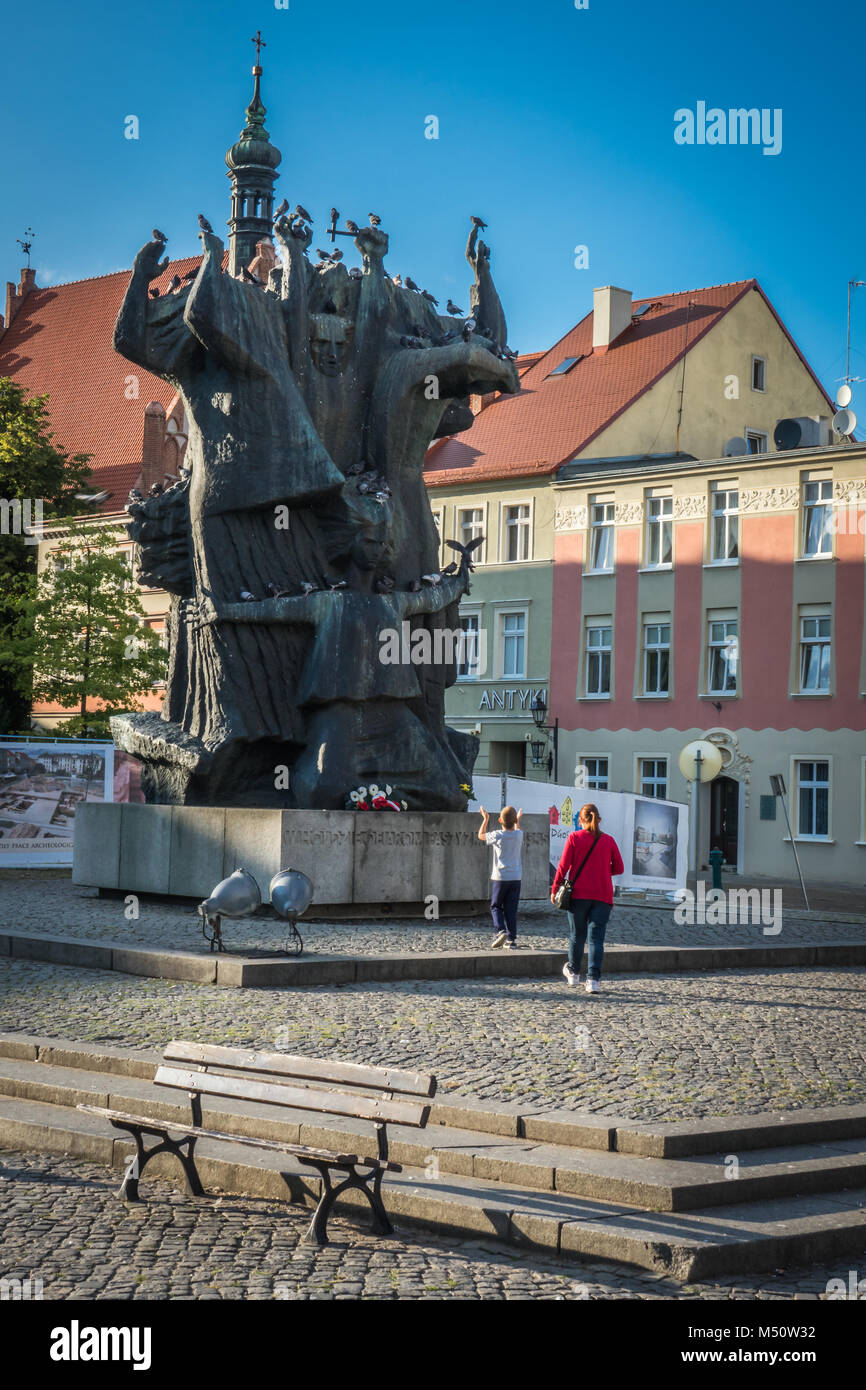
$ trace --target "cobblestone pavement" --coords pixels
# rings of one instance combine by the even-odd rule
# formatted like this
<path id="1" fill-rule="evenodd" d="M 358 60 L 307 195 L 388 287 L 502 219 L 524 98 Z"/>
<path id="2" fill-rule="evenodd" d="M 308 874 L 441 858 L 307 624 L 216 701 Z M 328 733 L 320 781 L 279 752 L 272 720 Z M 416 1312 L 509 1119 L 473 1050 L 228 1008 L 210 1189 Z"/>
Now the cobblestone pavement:
<path id="1" fill-rule="evenodd" d="M 128 1208 L 116 1198 L 117 1175 L 97 1165 L 67 1158 L 0 1152 L 0 1278 L 40 1279 L 46 1300 L 137 1299 L 244 1299 L 605 1300 L 611 1299 L 824 1300 L 829 1278 L 848 1281 L 849 1269 L 863 1270 L 866 1251 L 820 1265 L 682 1286 L 665 1276 L 597 1261 L 574 1262 L 482 1242 L 400 1230 L 388 1240 L 377 1240 L 335 1218 L 328 1227 L 333 1243 L 322 1249 L 301 1244 L 310 1215 L 284 1204 L 233 1196 L 192 1201 L 162 1181 L 149 1179 L 147 1199 L 139 1208 Z"/>
<path id="2" fill-rule="evenodd" d="M 490 978 L 339 985 L 307 988 L 238 990 L 0 958 L 0 1016 L 5 1030 L 160 1049 L 171 1037 L 433 1070 L 439 1079 L 440 1092 L 638 1118 L 674 1119 L 866 1102 L 866 1031 L 863 1027 L 864 966 L 818 970 L 785 968 L 606 977 L 596 997 L 568 987 L 560 976 L 538 979 Z"/>
<path id="3" fill-rule="evenodd" d="M 68 876 L 6 873 L 0 875 L 0 924 L 21 931 L 113 940 L 120 939 L 137 946 L 168 946 L 206 952 L 200 921 L 193 906 L 142 898 L 137 903 L 138 918 L 129 920 L 123 898 L 98 898 L 97 890 L 74 886 Z M 615 906 L 607 934 L 607 945 L 682 945 L 787 944 L 819 940 L 866 941 L 866 904 L 859 920 L 852 914 L 837 914 L 831 919 L 797 909 L 783 910 L 782 931 L 766 936 L 761 923 L 676 925 L 671 908 L 638 906 L 625 902 Z M 328 953 L 363 955 L 411 951 L 475 951 L 488 949 L 493 933 L 488 918 L 450 918 L 433 921 L 405 919 L 346 923 L 301 922 L 307 954 Z M 522 908 L 518 932 L 523 946 L 565 950 L 568 929 L 566 916 L 546 903 L 534 902 Z M 274 917 L 266 916 L 225 923 L 225 937 L 235 951 L 251 948 L 279 949 L 286 937 L 285 925 Z"/>

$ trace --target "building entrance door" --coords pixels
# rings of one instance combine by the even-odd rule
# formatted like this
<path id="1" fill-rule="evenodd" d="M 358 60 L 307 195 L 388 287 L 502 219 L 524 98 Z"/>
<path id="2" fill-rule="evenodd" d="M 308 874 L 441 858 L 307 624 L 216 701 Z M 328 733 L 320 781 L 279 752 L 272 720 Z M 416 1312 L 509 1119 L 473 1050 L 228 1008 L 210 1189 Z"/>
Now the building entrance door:
<path id="1" fill-rule="evenodd" d="M 729 777 L 719 776 L 710 783 L 711 804 L 710 825 L 710 849 L 717 848 L 722 850 L 726 863 L 736 869 L 738 858 L 739 783 Z"/>

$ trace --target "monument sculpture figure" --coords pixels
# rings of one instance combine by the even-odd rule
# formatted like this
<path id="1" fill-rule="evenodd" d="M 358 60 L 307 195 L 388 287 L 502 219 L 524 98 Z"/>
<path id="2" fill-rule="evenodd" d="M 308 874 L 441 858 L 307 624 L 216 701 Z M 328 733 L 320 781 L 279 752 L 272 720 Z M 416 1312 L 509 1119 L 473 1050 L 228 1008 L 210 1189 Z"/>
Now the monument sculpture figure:
<path id="1" fill-rule="evenodd" d="M 466 253 L 475 271 L 471 318 L 462 323 L 437 312 L 431 296 L 395 283 L 383 264 L 391 243 L 376 214 L 341 231 L 336 208 L 325 236 L 350 238 L 362 264 L 349 269 L 336 249 L 311 262 L 309 213 L 281 211 L 272 229 L 282 258 L 263 285 L 241 257 L 243 238 L 271 227 L 272 188 L 280 155 L 267 137 L 257 62 L 254 93 L 240 139 L 227 155 L 233 190 L 230 253 L 200 214 L 203 259 L 194 277 L 156 298 L 149 289 L 166 266 L 162 233 L 139 251 L 115 329 L 115 347 L 124 357 L 173 384 L 183 401 L 190 427 L 183 481 L 130 501 L 130 533 L 138 547 L 140 581 L 171 594 L 167 688 L 161 713 L 129 714 L 111 720 L 116 743 L 141 759 L 147 800 L 174 804 L 343 809 L 349 789 L 367 781 L 391 784 L 411 810 L 464 810 L 478 741 L 445 725 L 444 690 L 456 677 L 454 661 L 441 656 L 411 667 L 380 664 L 378 633 L 401 624 L 458 627 L 458 601 L 468 589 L 471 564 L 465 554 L 452 575 L 439 570 L 439 541 L 423 478 L 424 455 L 433 439 L 471 424 L 466 402 L 471 393 L 516 392 L 519 383 L 477 218 Z M 288 787 L 274 774 L 288 767 Z"/>

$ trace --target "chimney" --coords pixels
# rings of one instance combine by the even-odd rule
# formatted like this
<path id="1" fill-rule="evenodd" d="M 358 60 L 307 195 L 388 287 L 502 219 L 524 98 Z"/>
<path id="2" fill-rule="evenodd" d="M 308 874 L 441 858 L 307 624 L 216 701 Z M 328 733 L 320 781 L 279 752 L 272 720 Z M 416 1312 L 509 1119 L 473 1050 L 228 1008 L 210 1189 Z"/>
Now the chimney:
<path id="1" fill-rule="evenodd" d="M 159 402 L 153 401 L 145 407 L 144 418 L 142 455 L 142 491 L 147 494 L 151 486 L 157 482 L 162 483 L 165 470 L 163 458 L 163 450 L 166 427 L 166 413 L 164 408 Z"/>
<path id="2" fill-rule="evenodd" d="M 6 289 L 5 317 L 0 320 L 0 330 L 8 328 L 26 296 L 33 290 L 37 288 L 35 280 L 36 272 L 32 267 L 28 266 L 21 269 L 19 285 L 17 291 L 13 282 L 7 282 Z"/>
<path id="3" fill-rule="evenodd" d="M 632 317 L 632 292 L 611 286 L 607 286 L 593 290 L 593 352 L 604 353 L 630 325 Z"/>
<path id="4" fill-rule="evenodd" d="M 266 285 L 271 270 L 280 266 L 273 244 L 270 240 L 259 240 L 256 244 L 256 254 L 247 268 L 252 274 L 257 275 Z"/>

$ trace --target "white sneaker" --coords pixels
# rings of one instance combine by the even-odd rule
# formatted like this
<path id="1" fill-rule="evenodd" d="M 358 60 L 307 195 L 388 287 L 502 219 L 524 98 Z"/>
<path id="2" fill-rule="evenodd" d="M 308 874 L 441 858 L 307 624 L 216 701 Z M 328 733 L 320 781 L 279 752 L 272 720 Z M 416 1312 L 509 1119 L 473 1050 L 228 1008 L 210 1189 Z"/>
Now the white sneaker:
<path id="1" fill-rule="evenodd" d="M 587 979 L 585 986 L 586 993 L 591 994 L 599 993 L 600 988 L 599 981 L 594 979 Z"/>
<path id="2" fill-rule="evenodd" d="M 563 967 L 562 972 L 569 986 L 574 986 L 578 984 L 579 980 L 579 976 L 573 971 L 567 962 Z"/>
<path id="3" fill-rule="evenodd" d="M 500 931 L 495 937 L 492 943 L 492 948 L 499 948 L 503 946 L 507 938 L 507 933 L 504 931 Z"/>
<path id="4" fill-rule="evenodd" d="M 512 950 L 517 949 L 517 945 L 516 941 L 506 940 L 504 943 L 504 949 Z"/>

